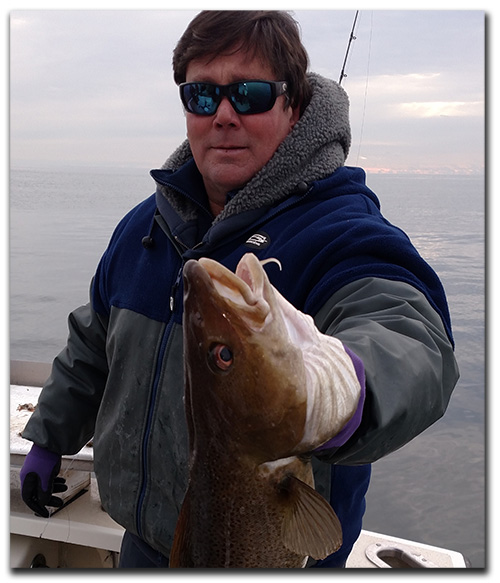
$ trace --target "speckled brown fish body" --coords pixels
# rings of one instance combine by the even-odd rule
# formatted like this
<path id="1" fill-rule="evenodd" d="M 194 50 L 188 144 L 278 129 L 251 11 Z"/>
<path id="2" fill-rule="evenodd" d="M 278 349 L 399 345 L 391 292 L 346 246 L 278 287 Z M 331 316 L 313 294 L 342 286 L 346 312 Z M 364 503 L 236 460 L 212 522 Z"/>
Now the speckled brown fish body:
<path id="1" fill-rule="evenodd" d="M 248 254 L 240 263 L 235 275 L 211 260 L 189 261 L 184 269 L 184 286 L 185 400 L 190 442 L 189 484 L 177 525 L 170 561 L 171 567 L 258 567 L 262 568 L 303 567 L 308 556 L 322 558 L 341 545 L 340 525 L 330 506 L 314 489 L 311 466 L 303 441 L 307 415 L 306 375 L 300 348 L 290 341 L 286 323 L 280 312 L 275 292 L 256 257 Z"/>

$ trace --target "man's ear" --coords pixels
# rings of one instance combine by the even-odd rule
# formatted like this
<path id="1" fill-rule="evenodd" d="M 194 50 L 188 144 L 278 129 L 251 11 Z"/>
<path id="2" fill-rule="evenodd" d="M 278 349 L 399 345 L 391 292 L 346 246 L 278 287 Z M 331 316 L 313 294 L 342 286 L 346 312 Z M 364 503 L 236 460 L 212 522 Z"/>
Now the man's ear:
<path id="1" fill-rule="evenodd" d="M 300 104 L 294 108 L 290 108 L 291 112 L 290 121 L 290 129 L 293 129 L 294 126 L 300 118 L 300 109 L 301 111 Z"/>

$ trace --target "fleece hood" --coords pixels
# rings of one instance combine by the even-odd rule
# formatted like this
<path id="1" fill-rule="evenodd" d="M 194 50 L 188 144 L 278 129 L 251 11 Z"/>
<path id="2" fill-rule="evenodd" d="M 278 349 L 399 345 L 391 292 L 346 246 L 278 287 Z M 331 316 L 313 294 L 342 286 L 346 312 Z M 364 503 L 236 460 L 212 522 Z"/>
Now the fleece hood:
<path id="1" fill-rule="evenodd" d="M 346 93 L 338 83 L 314 73 L 309 73 L 308 77 L 312 90 L 312 98 L 301 117 L 290 133 L 283 141 L 267 164 L 229 200 L 222 212 L 215 218 L 214 224 L 235 214 L 278 203 L 289 196 L 299 183 L 307 183 L 324 178 L 343 165 L 347 156 L 351 142 L 351 136 L 349 118 L 349 101 Z M 185 140 L 167 160 L 160 171 L 152 171 L 153 178 L 157 181 L 159 193 L 167 199 L 170 204 L 185 221 L 196 217 L 196 207 L 189 199 L 167 184 L 168 177 L 192 161 L 193 157 L 188 140 Z"/>

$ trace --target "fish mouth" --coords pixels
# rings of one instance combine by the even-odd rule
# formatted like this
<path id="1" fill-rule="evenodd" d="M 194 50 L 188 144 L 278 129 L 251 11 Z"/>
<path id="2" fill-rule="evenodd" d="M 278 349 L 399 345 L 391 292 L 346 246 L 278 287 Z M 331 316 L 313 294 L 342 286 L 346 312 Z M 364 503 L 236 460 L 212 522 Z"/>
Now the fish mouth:
<path id="1" fill-rule="evenodd" d="M 267 323 L 271 317 L 271 307 L 268 299 L 271 286 L 261 263 L 254 254 L 248 253 L 242 257 L 234 273 L 219 263 L 209 258 L 201 258 L 197 261 L 198 267 L 203 269 L 205 274 L 209 276 L 212 286 L 212 292 L 218 296 L 227 307 L 231 308 L 253 329 L 262 329 Z"/>
<path id="2" fill-rule="evenodd" d="M 212 295 L 217 301 L 226 318 L 231 314 L 237 314 L 252 331 L 260 332 L 269 324 L 278 325 L 279 320 L 284 327 L 287 339 L 298 347 L 303 348 L 316 343 L 318 331 L 315 326 L 312 317 L 299 311 L 282 296 L 271 284 L 263 265 L 270 262 L 276 262 L 281 270 L 281 263 L 276 259 L 268 259 L 261 261 L 252 253 L 248 253 L 243 256 L 238 264 L 234 273 L 216 261 L 209 258 L 201 258 L 197 261 L 191 260 L 186 263 L 184 270 L 189 279 L 193 279 L 195 270 L 205 283 L 203 292 L 199 289 L 200 293 Z"/>

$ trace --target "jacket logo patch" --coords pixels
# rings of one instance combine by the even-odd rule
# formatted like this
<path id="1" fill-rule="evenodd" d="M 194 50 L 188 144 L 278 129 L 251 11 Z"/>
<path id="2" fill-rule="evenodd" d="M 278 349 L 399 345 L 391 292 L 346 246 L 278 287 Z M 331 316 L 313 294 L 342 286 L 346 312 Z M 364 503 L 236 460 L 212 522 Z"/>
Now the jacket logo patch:
<path id="1" fill-rule="evenodd" d="M 245 243 L 245 246 L 254 249 L 263 249 L 269 246 L 271 241 L 269 235 L 262 231 L 258 231 L 260 232 L 255 233 L 250 237 L 249 237 Z"/>

